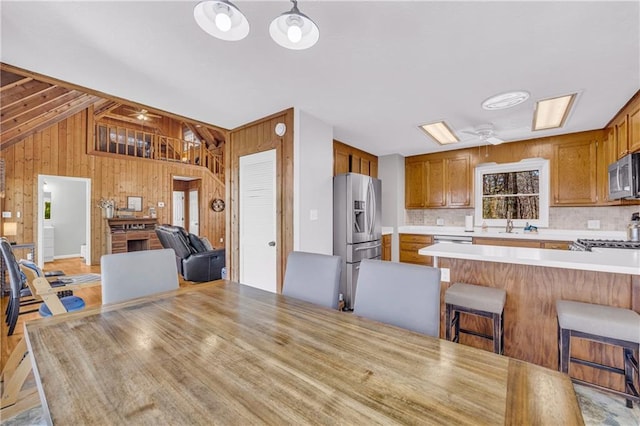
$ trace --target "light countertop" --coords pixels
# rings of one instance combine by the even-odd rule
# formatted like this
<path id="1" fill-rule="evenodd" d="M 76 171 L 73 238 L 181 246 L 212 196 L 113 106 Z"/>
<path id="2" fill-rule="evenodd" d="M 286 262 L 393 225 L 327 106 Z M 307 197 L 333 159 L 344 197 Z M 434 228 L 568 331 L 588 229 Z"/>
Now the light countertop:
<path id="1" fill-rule="evenodd" d="M 578 239 L 601 239 L 626 240 L 626 232 L 620 231 L 569 230 L 540 228 L 537 233 L 526 233 L 521 229 L 516 229 L 511 233 L 505 233 L 503 228 L 490 228 L 485 232 L 479 227 L 475 227 L 473 232 L 466 232 L 463 227 L 429 226 L 399 226 L 397 232 L 408 234 L 441 235 L 464 236 L 479 238 L 529 239 L 534 240 L 571 241 Z"/>
<path id="2" fill-rule="evenodd" d="M 508 263 L 570 269 L 584 270 L 635 275 L 640 275 L 640 250 L 610 249 L 595 249 L 591 252 L 514 247 L 494 246 L 470 244 L 435 244 L 418 250 L 419 255 L 491 262 Z"/>
<path id="3" fill-rule="evenodd" d="M 381 229 L 382 235 L 386 235 L 393 234 L 394 227 L 387 227 L 383 226 Z"/>

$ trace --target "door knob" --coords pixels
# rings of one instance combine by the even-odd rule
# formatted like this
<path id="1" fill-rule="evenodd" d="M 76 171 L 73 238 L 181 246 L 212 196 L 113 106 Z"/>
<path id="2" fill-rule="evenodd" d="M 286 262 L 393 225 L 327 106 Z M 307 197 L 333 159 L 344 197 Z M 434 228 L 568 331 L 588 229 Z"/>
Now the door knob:
<path id="1" fill-rule="evenodd" d="M 274 247 L 276 245 L 275 241 L 271 241 L 267 244 L 271 247 Z"/>

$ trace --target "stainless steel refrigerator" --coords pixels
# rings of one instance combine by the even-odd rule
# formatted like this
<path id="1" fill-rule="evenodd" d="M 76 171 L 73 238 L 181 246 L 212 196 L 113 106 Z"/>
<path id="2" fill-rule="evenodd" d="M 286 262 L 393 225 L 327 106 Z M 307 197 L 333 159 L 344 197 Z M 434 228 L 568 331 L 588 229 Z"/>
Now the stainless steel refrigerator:
<path id="1" fill-rule="evenodd" d="M 381 180 L 369 176 L 353 173 L 348 173 L 335 176 L 333 192 L 334 200 L 333 206 L 334 210 L 333 222 L 334 230 L 334 255 L 342 256 L 342 266 L 340 290 L 344 298 L 346 309 L 352 309 L 354 301 L 359 268 L 361 259 L 380 259 L 382 251 L 381 232 Z"/>

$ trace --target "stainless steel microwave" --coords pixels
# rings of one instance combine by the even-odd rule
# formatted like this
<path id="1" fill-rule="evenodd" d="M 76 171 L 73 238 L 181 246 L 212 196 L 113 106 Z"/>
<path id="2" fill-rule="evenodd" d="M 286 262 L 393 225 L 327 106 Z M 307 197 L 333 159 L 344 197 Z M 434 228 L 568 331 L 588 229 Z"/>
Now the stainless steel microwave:
<path id="1" fill-rule="evenodd" d="M 609 199 L 612 200 L 630 198 L 640 198 L 640 153 L 629 154 L 608 166 L 608 179 Z"/>

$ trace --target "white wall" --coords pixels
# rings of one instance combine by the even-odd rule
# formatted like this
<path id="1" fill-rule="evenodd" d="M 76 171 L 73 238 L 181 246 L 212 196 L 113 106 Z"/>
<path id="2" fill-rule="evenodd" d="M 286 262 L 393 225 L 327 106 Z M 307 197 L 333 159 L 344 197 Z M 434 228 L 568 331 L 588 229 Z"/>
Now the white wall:
<path id="1" fill-rule="evenodd" d="M 378 157 L 378 176 L 382 181 L 382 227 L 394 227 L 394 232 L 392 238 L 392 261 L 399 261 L 399 246 L 398 227 L 404 225 L 405 219 L 404 201 L 405 171 L 405 162 L 404 157 L 398 154 L 383 156 Z"/>
<path id="2" fill-rule="evenodd" d="M 328 254 L 333 254 L 333 127 L 305 112 L 295 108 L 294 115 L 294 250 Z M 317 219 L 310 218 L 315 214 Z"/>
<path id="3" fill-rule="evenodd" d="M 47 177 L 47 188 L 51 195 L 51 219 L 48 224 L 54 226 L 54 258 L 60 258 L 76 256 L 80 256 L 80 246 L 86 243 L 86 213 L 87 199 L 85 182 L 61 178 Z"/>

